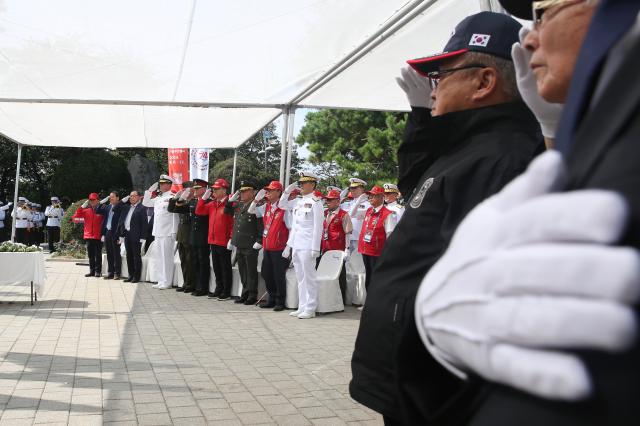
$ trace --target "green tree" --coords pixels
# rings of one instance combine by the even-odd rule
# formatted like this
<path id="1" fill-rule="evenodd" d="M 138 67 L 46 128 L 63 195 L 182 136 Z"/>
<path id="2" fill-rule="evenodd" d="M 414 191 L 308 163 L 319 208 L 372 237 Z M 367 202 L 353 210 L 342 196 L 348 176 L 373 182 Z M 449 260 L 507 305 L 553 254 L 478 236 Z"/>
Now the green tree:
<path id="1" fill-rule="evenodd" d="M 307 160 L 315 166 L 324 184 L 342 186 L 346 184 L 349 177 L 357 176 L 371 183 L 380 183 L 384 181 L 395 181 L 397 177 L 397 150 L 401 142 L 406 122 L 406 114 L 402 113 L 326 109 L 320 111 L 308 113 L 305 119 L 305 123 L 296 140 L 299 145 L 307 144 L 311 155 Z"/>

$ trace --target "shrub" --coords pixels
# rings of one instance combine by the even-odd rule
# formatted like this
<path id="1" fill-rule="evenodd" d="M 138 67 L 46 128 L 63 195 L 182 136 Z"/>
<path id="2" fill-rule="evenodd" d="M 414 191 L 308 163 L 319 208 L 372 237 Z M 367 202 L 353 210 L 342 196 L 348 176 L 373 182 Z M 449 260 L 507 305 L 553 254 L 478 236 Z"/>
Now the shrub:
<path id="1" fill-rule="evenodd" d="M 83 241 L 83 224 L 74 224 L 71 218 L 75 212 L 86 200 L 80 200 L 70 205 L 67 209 L 61 221 L 61 238 L 63 243 L 68 243 L 74 240 L 77 241 Z"/>

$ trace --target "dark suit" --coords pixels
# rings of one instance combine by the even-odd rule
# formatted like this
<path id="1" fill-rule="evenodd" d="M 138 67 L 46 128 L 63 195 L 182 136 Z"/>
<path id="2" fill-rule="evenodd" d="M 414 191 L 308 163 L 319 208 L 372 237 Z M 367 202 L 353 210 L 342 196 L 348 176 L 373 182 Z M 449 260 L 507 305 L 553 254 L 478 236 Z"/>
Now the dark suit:
<path id="1" fill-rule="evenodd" d="M 118 234 L 118 229 L 121 213 L 127 205 L 121 202 L 120 202 L 115 205 L 107 204 L 98 206 L 96 210 L 98 212 L 104 216 L 102 231 L 105 240 L 104 245 L 107 253 L 108 269 L 108 276 L 113 277 L 114 275 L 121 276 L 121 263 L 120 248 Z M 111 221 L 109 224 L 109 218 L 112 213 Z"/>
<path id="2" fill-rule="evenodd" d="M 125 237 L 125 244 L 128 268 L 129 270 L 129 278 L 133 278 L 133 280 L 139 281 L 142 267 L 141 252 L 141 244 L 140 240 L 146 238 L 148 227 L 148 222 L 145 208 L 140 201 L 135 207 L 129 206 L 125 206 L 122 210 L 118 229 L 119 236 Z M 134 208 L 130 222 L 130 226 L 128 230 L 126 228 L 126 221 L 130 208 Z"/>

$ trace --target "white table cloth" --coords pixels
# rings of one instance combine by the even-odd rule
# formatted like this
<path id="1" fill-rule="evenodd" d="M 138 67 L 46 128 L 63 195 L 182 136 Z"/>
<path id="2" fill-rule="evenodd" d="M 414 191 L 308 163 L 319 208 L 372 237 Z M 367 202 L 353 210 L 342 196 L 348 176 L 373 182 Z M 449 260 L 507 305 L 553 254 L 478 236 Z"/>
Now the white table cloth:
<path id="1" fill-rule="evenodd" d="M 43 252 L 15 253 L 3 253 L 0 253 L 0 285 L 29 285 L 33 282 L 33 290 L 37 293 L 43 294 L 44 290 L 46 275 Z"/>

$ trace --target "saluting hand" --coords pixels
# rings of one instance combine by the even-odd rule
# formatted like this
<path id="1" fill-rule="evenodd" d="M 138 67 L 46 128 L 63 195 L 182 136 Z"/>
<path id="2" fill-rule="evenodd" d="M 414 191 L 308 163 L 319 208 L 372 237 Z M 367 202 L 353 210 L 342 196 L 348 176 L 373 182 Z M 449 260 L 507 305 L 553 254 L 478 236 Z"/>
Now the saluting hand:
<path id="1" fill-rule="evenodd" d="M 229 201 L 233 202 L 237 201 L 240 197 L 240 190 L 237 190 L 229 199 Z"/>
<path id="2" fill-rule="evenodd" d="M 211 190 L 209 187 L 205 192 L 202 197 L 202 200 L 205 201 L 209 199 L 211 195 Z"/>
<path id="3" fill-rule="evenodd" d="M 127 203 L 129 201 L 130 197 L 128 194 L 127 196 L 126 196 L 120 200 L 124 203 Z"/>
<path id="4" fill-rule="evenodd" d="M 288 185 L 284 192 L 287 194 L 291 194 L 293 191 L 299 187 L 297 182 L 295 182 L 289 185 Z"/>
<path id="5" fill-rule="evenodd" d="M 158 188 L 159 185 L 158 182 L 154 182 L 149 188 L 148 191 L 151 192 L 155 192 Z"/>
<path id="6" fill-rule="evenodd" d="M 255 201 L 258 202 L 262 200 L 266 195 L 266 191 L 264 188 L 259 191 L 258 192 L 255 197 Z"/>

